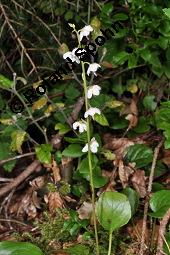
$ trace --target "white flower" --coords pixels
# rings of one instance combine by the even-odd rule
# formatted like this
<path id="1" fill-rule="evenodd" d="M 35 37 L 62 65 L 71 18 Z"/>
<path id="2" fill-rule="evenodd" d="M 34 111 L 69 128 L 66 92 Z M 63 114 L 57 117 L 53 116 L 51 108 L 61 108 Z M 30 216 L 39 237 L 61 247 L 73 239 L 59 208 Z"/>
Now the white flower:
<path id="1" fill-rule="evenodd" d="M 84 35 L 86 38 L 90 33 L 91 31 L 92 33 L 93 29 L 90 25 L 88 25 L 84 27 L 80 30 L 80 41 L 82 41 Z"/>
<path id="2" fill-rule="evenodd" d="M 79 128 L 79 132 L 82 133 L 85 131 L 87 131 L 87 124 L 86 123 L 81 121 L 78 121 L 76 122 L 73 123 L 73 128 L 75 131 L 78 127 Z"/>
<path id="3" fill-rule="evenodd" d="M 90 149 L 92 153 L 97 153 L 99 145 L 97 141 L 96 141 L 94 137 L 93 137 L 90 142 Z M 87 152 L 88 150 L 88 143 L 83 147 L 82 152 Z"/>
<path id="4" fill-rule="evenodd" d="M 90 116 L 94 117 L 95 114 L 99 114 L 100 116 L 101 112 L 100 109 L 99 109 L 95 107 L 93 107 L 89 108 L 85 113 L 84 116 L 86 119 L 89 115 Z"/>
<path id="5" fill-rule="evenodd" d="M 94 86 L 90 86 L 88 89 L 87 94 L 88 99 L 91 99 L 93 95 L 96 96 L 98 96 L 100 93 L 101 87 L 97 85 L 92 85 Z"/>
<path id="6" fill-rule="evenodd" d="M 80 62 L 79 58 L 75 55 L 75 51 L 79 48 L 76 48 L 72 50 L 72 51 L 73 52 L 69 51 L 65 53 L 64 52 L 63 58 L 65 59 L 70 58 L 72 62 L 75 62 L 79 64 Z"/>
<path id="7" fill-rule="evenodd" d="M 91 71 L 92 72 L 93 72 L 95 76 L 97 76 L 96 73 L 97 69 L 102 66 L 98 65 L 100 64 L 94 63 L 93 64 L 89 64 L 88 70 L 87 71 L 87 75 L 89 75 Z"/>

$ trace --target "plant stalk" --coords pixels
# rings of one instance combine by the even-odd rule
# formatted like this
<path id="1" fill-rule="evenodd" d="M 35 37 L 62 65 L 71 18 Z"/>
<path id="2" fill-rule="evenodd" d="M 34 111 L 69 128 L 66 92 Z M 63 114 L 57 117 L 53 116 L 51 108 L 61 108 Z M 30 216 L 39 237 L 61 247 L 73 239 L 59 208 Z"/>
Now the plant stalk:
<path id="1" fill-rule="evenodd" d="M 111 255 L 112 243 L 112 233 L 114 232 L 110 232 L 109 237 L 109 242 L 108 255 Z"/>
<path id="2" fill-rule="evenodd" d="M 97 232 L 97 221 L 95 211 L 95 194 L 94 187 L 93 176 L 92 163 L 91 159 L 90 142 L 90 120 L 88 116 L 87 119 L 87 131 L 88 149 L 88 159 L 90 175 L 90 182 L 92 197 L 92 203 L 93 213 L 94 227 L 95 233 L 96 245 L 96 249 L 97 255 L 99 255 L 100 254 L 99 249 L 98 230 Z M 87 89 L 87 83 L 85 71 L 85 63 L 81 61 L 82 71 L 83 72 L 82 75 L 83 83 L 85 98 L 85 104 L 86 112 L 89 108 L 88 106 Z"/>

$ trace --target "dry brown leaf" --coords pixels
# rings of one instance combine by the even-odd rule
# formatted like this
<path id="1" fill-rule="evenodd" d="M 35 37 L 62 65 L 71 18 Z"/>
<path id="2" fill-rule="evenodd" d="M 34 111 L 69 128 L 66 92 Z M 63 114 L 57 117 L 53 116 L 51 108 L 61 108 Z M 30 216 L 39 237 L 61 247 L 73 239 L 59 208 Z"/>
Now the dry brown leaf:
<path id="1" fill-rule="evenodd" d="M 145 171 L 141 170 L 137 170 L 133 175 L 131 179 L 133 185 L 135 189 L 141 198 L 144 198 L 146 195 L 146 186 L 145 179 L 146 179 L 145 175 Z"/>
<path id="2" fill-rule="evenodd" d="M 56 161 L 53 159 L 51 166 L 51 168 L 53 172 L 54 180 L 55 184 L 59 181 L 61 180 L 60 171 L 59 167 L 57 165 Z"/>
<path id="3" fill-rule="evenodd" d="M 131 170 L 133 169 L 129 167 L 124 165 L 124 164 L 122 160 L 119 160 L 118 169 L 119 177 L 122 184 L 123 188 L 126 188 L 127 187 L 130 175 L 135 171 Z"/>
<path id="4" fill-rule="evenodd" d="M 127 129 L 128 130 L 129 130 L 137 125 L 138 121 L 138 117 L 136 115 L 132 114 L 128 114 L 125 119 L 129 120 L 129 125 Z"/>
<path id="5" fill-rule="evenodd" d="M 67 157 L 62 157 L 62 161 L 61 172 L 62 180 L 66 182 L 70 183 L 70 182 L 72 178 L 73 168 L 74 170 L 73 158 Z"/>
<path id="6" fill-rule="evenodd" d="M 34 187 L 30 187 L 25 194 L 21 195 L 20 196 L 19 198 L 15 200 L 15 203 L 11 205 L 9 210 L 11 214 L 15 214 L 18 216 L 16 217 L 23 216 L 25 213 L 28 217 L 28 219 L 34 219 L 37 215 L 37 208 L 40 208 L 40 201 L 37 195 L 37 192 L 32 188 Z"/>
<path id="7" fill-rule="evenodd" d="M 50 193 L 47 195 L 48 199 L 48 203 L 50 212 L 54 213 L 55 212 L 57 208 L 62 208 L 64 207 L 64 203 L 59 193 L 57 192 L 53 192 L 55 193 Z"/>
<path id="8" fill-rule="evenodd" d="M 132 145 L 134 145 L 134 142 L 131 140 L 127 138 L 116 138 L 109 134 L 105 134 L 103 138 L 105 143 L 104 148 L 108 149 L 113 150 L 115 155 L 116 155 L 117 158 L 122 158 L 126 152 L 127 148 Z"/>
<path id="9" fill-rule="evenodd" d="M 138 115 L 138 111 L 136 103 L 134 99 L 131 100 L 130 109 L 132 114 L 137 116 Z"/>
<path id="10" fill-rule="evenodd" d="M 81 206 L 77 211 L 80 219 L 89 219 L 91 217 L 92 211 L 92 204 L 88 202 L 84 202 Z"/>
<path id="11" fill-rule="evenodd" d="M 29 182 L 30 186 L 32 186 L 34 189 L 35 190 L 39 189 L 43 187 L 45 183 L 45 179 L 44 176 L 40 176 L 38 177 L 33 180 Z"/>
<path id="12" fill-rule="evenodd" d="M 168 166 L 170 166 L 170 150 L 165 150 L 164 149 L 163 154 L 162 162 Z"/>

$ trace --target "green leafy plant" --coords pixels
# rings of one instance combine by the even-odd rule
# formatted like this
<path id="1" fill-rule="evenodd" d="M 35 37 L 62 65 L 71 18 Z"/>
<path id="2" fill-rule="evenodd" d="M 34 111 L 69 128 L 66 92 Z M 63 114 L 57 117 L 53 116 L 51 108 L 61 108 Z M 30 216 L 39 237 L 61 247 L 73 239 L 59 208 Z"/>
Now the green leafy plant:
<path id="1" fill-rule="evenodd" d="M 24 242 L 20 242 L 6 241 L 2 241 L 4 242 L 0 242 L 0 255 L 24 255 L 29 255 L 31 253 L 33 255 L 43 255 L 42 251 L 36 246 L 30 243 Z"/>
<path id="2" fill-rule="evenodd" d="M 100 223 L 103 227 L 105 229 L 109 232 L 109 244 L 108 255 L 111 255 L 112 237 L 112 233 L 117 229 L 128 223 L 131 217 L 131 207 L 129 202 L 126 196 L 117 192 L 113 192 L 109 191 L 108 192 L 104 192 L 99 198 L 97 202 L 96 211 L 98 219 Z"/>

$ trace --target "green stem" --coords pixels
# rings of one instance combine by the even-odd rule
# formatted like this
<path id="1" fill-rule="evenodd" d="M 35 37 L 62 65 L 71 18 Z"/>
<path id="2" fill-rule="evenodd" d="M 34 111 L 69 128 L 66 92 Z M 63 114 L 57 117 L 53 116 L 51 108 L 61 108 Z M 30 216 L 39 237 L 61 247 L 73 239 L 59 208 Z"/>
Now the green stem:
<path id="1" fill-rule="evenodd" d="M 15 95 L 19 98 L 22 103 L 27 111 L 31 119 L 37 127 L 42 133 L 44 135 L 45 141 L 48 145 L 48 140 L 47 136 L 45 132 L 40 126 L 34 119 L 28 107 L 23 99 L 20 95 L 15 89 L 14 91 L 13 91 Z"/>
<path id="2" fill-rule="evenodd" d="M 93 177 L 92 162 L 91 158 L 90 143 L 90 120 L 88 116 L 87 118 L 87 131 L 88 149 L 88 159 L 90 175 L 90 182 L 92 197 L 93 216 L 94 224 L 95 233 L 96 245 L 96 249 L 97 255 L 99 255 L 100 254 L 99 249 L 98 230 L 97 232 L 97 221 L 95 211 L 95 195 L 94 186 Z M 82 72 L 83 83 L 85 96 L 85 104 L 86 112 L 89 108 L 88 106 L 87 89 L 87 84 L 85 71 L 85 67 L 84 65 L 85 63 L 81 61 L 82 70 L 83 74 Z"/>
<path id="3" fill-rule="evenodd" d="M 112 241 L 112 233 L 114 232 L 110 232 L 109 237 L 109 242 L 108 255 L 111 255 Z"/>

